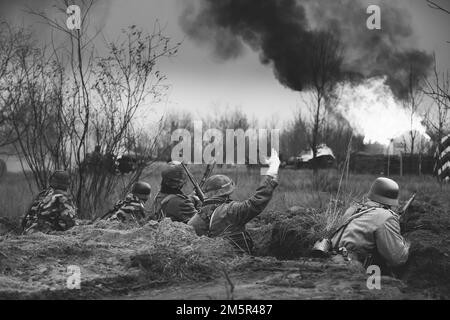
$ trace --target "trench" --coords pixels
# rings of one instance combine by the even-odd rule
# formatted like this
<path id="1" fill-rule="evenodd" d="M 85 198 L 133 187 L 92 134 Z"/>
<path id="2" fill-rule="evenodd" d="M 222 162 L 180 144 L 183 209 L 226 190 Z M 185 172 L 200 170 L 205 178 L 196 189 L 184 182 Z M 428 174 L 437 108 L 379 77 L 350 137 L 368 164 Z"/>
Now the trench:
<path id="1" fill-rule="evenodd" d="M 426 294 L 426 296 L 435 299 L 450 299 L 450 216 L 446 209 L 435 202 L 430 202 L 417 200 L 411 207 L 411 211 L 408 215 L 408 219 L 402 224 L 403 235 L 411 244 L 408 261 L 404 266 L 394 269 L 395 277 L 405 283 L 411 290 Z M 248 229 L 255 243 L 255 255 L 259 257 L 273 257 L 279 260 L 295 261 L 301 259 L 312 259 L 311 250 L 314 243 L 318 238 L 311 238 L 311 225 L 298 223 L 295 219 L 287 219 L 283 221 L 278 221 Z"/>

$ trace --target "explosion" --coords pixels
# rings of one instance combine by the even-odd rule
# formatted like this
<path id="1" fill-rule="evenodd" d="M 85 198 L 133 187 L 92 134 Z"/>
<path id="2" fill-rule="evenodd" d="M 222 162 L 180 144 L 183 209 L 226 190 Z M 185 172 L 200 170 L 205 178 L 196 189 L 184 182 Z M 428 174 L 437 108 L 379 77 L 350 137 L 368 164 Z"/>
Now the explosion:
<path id="1" fill-rule="evenodd" d="M 386 85 L 385 78 L 370 78 L 357 85 L 352 85 L 349 83 L 343 83 L 338 86 L 338 90 L 341 95 L 337 109 L 355 130 L 358 133 L 365 136 L 364 143 L 380 143 L 384 145 L 389 145 L 391 140 L 398 137 L 408 131 L 413 130 L 428 138 L 425 127 L 422 123 L 422 119 L 417 115 L 413 115 L 411 120 L 411 114 L 398 101 L 395 97 L 390 87 Z"/>

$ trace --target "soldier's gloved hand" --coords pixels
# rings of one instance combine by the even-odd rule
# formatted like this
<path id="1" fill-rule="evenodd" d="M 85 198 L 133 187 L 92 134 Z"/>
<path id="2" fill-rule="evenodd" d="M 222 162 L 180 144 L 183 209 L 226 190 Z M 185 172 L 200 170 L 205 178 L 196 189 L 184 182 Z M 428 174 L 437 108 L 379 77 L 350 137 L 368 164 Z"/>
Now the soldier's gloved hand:
<path id="1" fill-rule="evenodd" d="M 269 165 L 269 169 L 263 168 L 261 168 L 261 175 L 266 175 L 275 178 L 278 176 L 278 172 L 280 164 L 280 160 L 278 154 L 278 152 L 274 149 L 273 148 L 271 152 L 271 156 L 265 163 Z"/>
<path id="2" fill-rule="evenodd" d="M 201 208 L 202 203 L 199 197 L 194 194 L 190 194 L 192 195 L 189 195 L 189 197 L 194 205 L 194 206 L 197 210 Z"/>

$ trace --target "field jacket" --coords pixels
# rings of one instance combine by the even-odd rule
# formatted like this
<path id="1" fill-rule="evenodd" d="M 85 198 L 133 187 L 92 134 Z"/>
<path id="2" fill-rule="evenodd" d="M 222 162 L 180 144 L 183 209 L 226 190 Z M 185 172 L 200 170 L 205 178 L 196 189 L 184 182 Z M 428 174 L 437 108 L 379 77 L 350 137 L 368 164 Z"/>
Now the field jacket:
<path id="1" fill-rule="evenodd" d="M 258 188 L 253 196 L 246 200 L 242 201 L 233 201 L 225 197 L 210 198 L 205 201 L 201 209 L 187 224 L 193 226 L 198 236 L 206 235 L 212 237 L 223 237 L 227 239 L 241 251 L 251 254 L 253 247 L 253 242 L 245 227 L 247 223 L 261 213 L 265 208 L 271 199 L 274 191 L 278 184 L 276 180 L 271 177 L 267 177 Z"/>
<path id="2" fill-rule="evenodd" d="M 159 192 L 156 196 L 153 203 L 153 210 L 157 220 L 159 221 L 167 217 L 176 222 L 181 222 L 186 223 L 198 212 L 191 197 L 183 194 L 167 194 Z"/>
<path id="3" fill-rule="evenodd" d="M 128 194 L 124 199 L 117 202 L 114 207 L 110 212 L 111 215 L 106 220 L 113 221 L 119 221 L 125 223 L 135 223 L 138 225 L 142 225 L 146 219 L 145 206 L 143 201 L 136 196 L 132 194 Z"/>
<path id="4" fill-rule="evenodd" d="M 39 231 L 45 233 L 52 231 L 64 231 L 69 229 L 76 225 L 77 209 L 69 193 L 65 191 L 53 188 L 49 188 L 42 191 L 34 200 L 22 221 L 23 233 L 27 234 Z"/>
<path id="5" fill-rule="evenodd" d="M 400 232 L 399 216 L 391 210 L 387 209 L 372 201 L 368 201 L 364 206 L 373 209 L 351 221 L 342 233 L 338 232 L 331 239 L 333 247 L 338 248 L 344 247 L 351 252 L 355 253 L 362 263 L 369 256 L 381 258 L 388 267 L 396 267 L 402 265 L 407 262 L 409 251 L 409 247 Z M 346 220 L 354 214 L 359 206 L 355 206 L 349 208 L 344 215 L 344 220 Z"/>

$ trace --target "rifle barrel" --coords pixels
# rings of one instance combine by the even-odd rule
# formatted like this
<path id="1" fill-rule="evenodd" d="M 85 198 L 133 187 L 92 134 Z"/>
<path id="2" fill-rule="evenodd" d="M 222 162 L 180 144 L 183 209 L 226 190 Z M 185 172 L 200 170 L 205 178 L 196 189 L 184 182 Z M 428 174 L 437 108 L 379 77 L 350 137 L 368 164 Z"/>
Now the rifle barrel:
<path id="1" fill-rule="evenodd" d="M 416 193 L 414 193 L 409 199 L 407 202 L 400 211 L 399 213 L 402 214 L 406 212 L 414 200 L 416 196 Z"/>
<path id="2" fill-rule="evenodd" d="M 184 163 L 181 163 L 183 168 L 192 184 L 197 195 L 203 203 L 205 197 L 203 191 L 195 180 L 195 179 L 188 169 Z"/>

